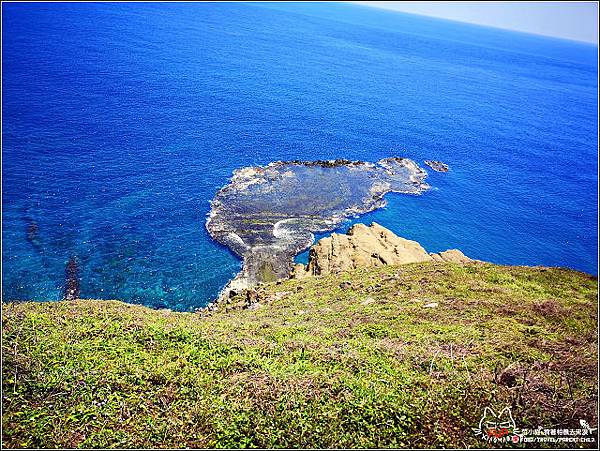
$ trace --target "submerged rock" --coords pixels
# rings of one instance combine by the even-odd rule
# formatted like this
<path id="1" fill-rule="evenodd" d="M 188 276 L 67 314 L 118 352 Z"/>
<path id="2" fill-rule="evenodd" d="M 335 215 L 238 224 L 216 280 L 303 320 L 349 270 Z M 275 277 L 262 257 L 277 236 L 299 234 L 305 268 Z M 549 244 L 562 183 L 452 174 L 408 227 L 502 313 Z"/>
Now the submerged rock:
<path id="1" fill-rule="evenodd" d="M 438 172 L 448 172 L 449 168 L 448 165 L 439 161 L 429 160 L 425 160 L 424 163 L 429 166 L 434 170 Z"/>
<path id="2" fill-rule="evenodd" d="M 292 277 L 297 278 L 334 273 L 360 268 L 433 261 L 462 263 L 472 261 L 458 250 L 454 249 L 435 254 L 429 254 L 418 242 L 399 237 L 389 230 L 374 222 L 370 227 L 363 224 L 355 224 L 345 235 L 334 233 L 330 236 L 322 239 L 315 245 L 310 248 L 308 266 L 296 265 Z"/>
<path id="3" fill-rule="evenodd" d="M 37 223 L 38 222 L 33 221 L 28 224 L 27 229 L 27 237 L 28 241 L 35 245 L 39 244 L 38 243 L 38 235 L 39 227 Z"/>
<path id="4" fill-rule="evenodd" d="M 38 223 L 34 220 L 26 218 L 27 223 L 26 234 L 27 240 L 33 247 L 35 249 L 39 252 L 42 250 L 42 244 L 40 240 L 39 233 L 39 227 Z"/>
<path id="5" fill-rule="evenodd" d="M 211 203 L 211 211 L 206 223 L 207 230 L 213 239 L 227 246 L 243 259 L 242 270 L 223 292 L 222 297 L 230 289 L 240 290 L 261 282 L 268 282 L 288 277 L 292 270 L 294 256 L 311 245 L 314 239 L 313 233 L 332 230 L 347 218 L 374 210 L 385 205 L 384 195 L 389 192 L 419 194 L 430 187 L 424 183 L 426 172 L 410 159 L 388 158 L 375 163 L 341 160 L 304 162 L 298 161 L 272 163 L 265 167 L 250 167 L 236 170 L 228 184 L 220 189 Z"/>
<path id="6" fill-rule="evenodd" d="M 64 291 L 64 300 L 72 300 L 79 299 L 80 295 L 80 283 L 78 275 L 78 266 L 77 261 L 75 257 L 70 257 L 65 270 L 65 277 L 66 279 Z"/>

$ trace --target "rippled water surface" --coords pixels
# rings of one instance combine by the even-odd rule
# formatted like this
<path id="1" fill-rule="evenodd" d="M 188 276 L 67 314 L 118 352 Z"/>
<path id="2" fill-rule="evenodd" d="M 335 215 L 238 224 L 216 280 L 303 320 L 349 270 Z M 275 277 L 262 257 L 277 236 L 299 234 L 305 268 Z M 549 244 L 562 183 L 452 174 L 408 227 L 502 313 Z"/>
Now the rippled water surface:
<path id="1" fill-rule="evenodd" d="M 77 257 L 82 297 L 122 300 L 187 311 L 207 303 L 240 268 L 239 258 L 210 238 L 204 226 L 211 200 L 236 168 L 266 164 L 279 160 L 322 160 L 338 158 L 373 161 L 392 156 L 446 161 L 451 170 L 445 174 L 428 171 L 431 190 L 420 196 L 387 194 L 388 207 L 361 217 L 362 222 L 376 221 L 407 238 L 417 240 L 432 252 L 456 246 L 472 257 L 499 263 L 559 265 L 597 273 L 597 47 L 342 4 L 156 4 L 104 3 L 65 4 L 3 3 L 3 154 L 2 293 L 4 299 L 60 300 L 68 260 Z"/>

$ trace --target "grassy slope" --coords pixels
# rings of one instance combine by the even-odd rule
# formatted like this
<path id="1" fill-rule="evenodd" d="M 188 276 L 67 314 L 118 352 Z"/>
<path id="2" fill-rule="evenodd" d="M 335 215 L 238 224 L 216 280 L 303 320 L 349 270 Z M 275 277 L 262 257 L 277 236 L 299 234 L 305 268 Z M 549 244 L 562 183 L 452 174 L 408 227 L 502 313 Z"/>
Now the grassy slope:
<path id="1" fill-rule="evenodd" d="M 252 310 L 235 308 L 201 315 L 152 310 L 115 301 L 3 304 L 3 446 L 111 447 L 241 447 L 323 447 L 482 446 L 470 429 L 477 425 L 484 406 L 497 408 L 512 404 L 517 426 L 578 427 L 579 417 L 597 425 L 596 278 L 562 269 L 507 267 L 476 263 L 464 265 L 426 263 L 357 271 L 340 275 L 274 284 L 259 288 L 262 307 Z M 429 302 L 439 302 L 436 308 L 422 307 Z"/>

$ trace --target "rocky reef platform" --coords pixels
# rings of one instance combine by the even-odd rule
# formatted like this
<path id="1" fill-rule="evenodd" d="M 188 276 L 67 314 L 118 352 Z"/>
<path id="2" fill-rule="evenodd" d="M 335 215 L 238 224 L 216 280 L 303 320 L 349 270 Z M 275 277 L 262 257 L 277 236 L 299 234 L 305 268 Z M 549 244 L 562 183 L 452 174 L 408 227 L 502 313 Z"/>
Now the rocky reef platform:
<path id="1" fill-rule="evenodd" d="M 234 171 L 229 183 L 218 191 L 211 203 L 211 210 L 205 226 L 212 238 L 228 247 L 243 259 L 242 270 L 223 291 L 236 291 L 261 282 L 268 282 L 288 277 L 293 270 L 293 257 L 310 246 L 314 240 L 314 233 L 332 231 L 348 218 L 372 211 L 385 205 L 384 195 L 391 192 L 417 195 L 430 188 L 425 182 L 427 173 L 412 160 L 403 158 L 386 158 L 375 163 L 345 160 L 276 162 L 263 167 L 248 167 Z"/>

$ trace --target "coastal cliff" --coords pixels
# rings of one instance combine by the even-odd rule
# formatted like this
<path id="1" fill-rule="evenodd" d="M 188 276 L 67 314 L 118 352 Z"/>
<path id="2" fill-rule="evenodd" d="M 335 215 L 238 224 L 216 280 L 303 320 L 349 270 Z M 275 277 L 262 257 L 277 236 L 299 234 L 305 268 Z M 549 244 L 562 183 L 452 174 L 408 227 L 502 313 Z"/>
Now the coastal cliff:
<path id="1" fill-rule="evenodd" d="M 579 419 L 597 425 L 597 279 L 587 274 L 559 268 L 501 266 L 477 261 L 441 261 L 411 241 L 393 238 L 376 226 L 356 227 L 350 237 L 330 240 L 357 244 L 344 260 L 330 258 L 328 242 L 317 244 L 312 269 L 320 275 L 281 280 L 238 293 L 214 311 L 180 313 L 111 301 L 81 300 L 39 303 L 4 303 L 2 311 L 3 447 L 163 448 L 250 447 L 325 448 L 488 447 L 474 432 L 486 407 L 498 410 L 510 405 L 518 428 L 554 427 L 579 428 Z M 383 242 L 377 259 L 365 256 L 355 238 L 373 236 Z M 377 261 L 391 259 L 401 247 L 422 262 L 378 265 Z M 340 271 L 343 261 L 352 262 L 355 269 Z M 589 446 L 564 442 L 563 446 Z"/>

